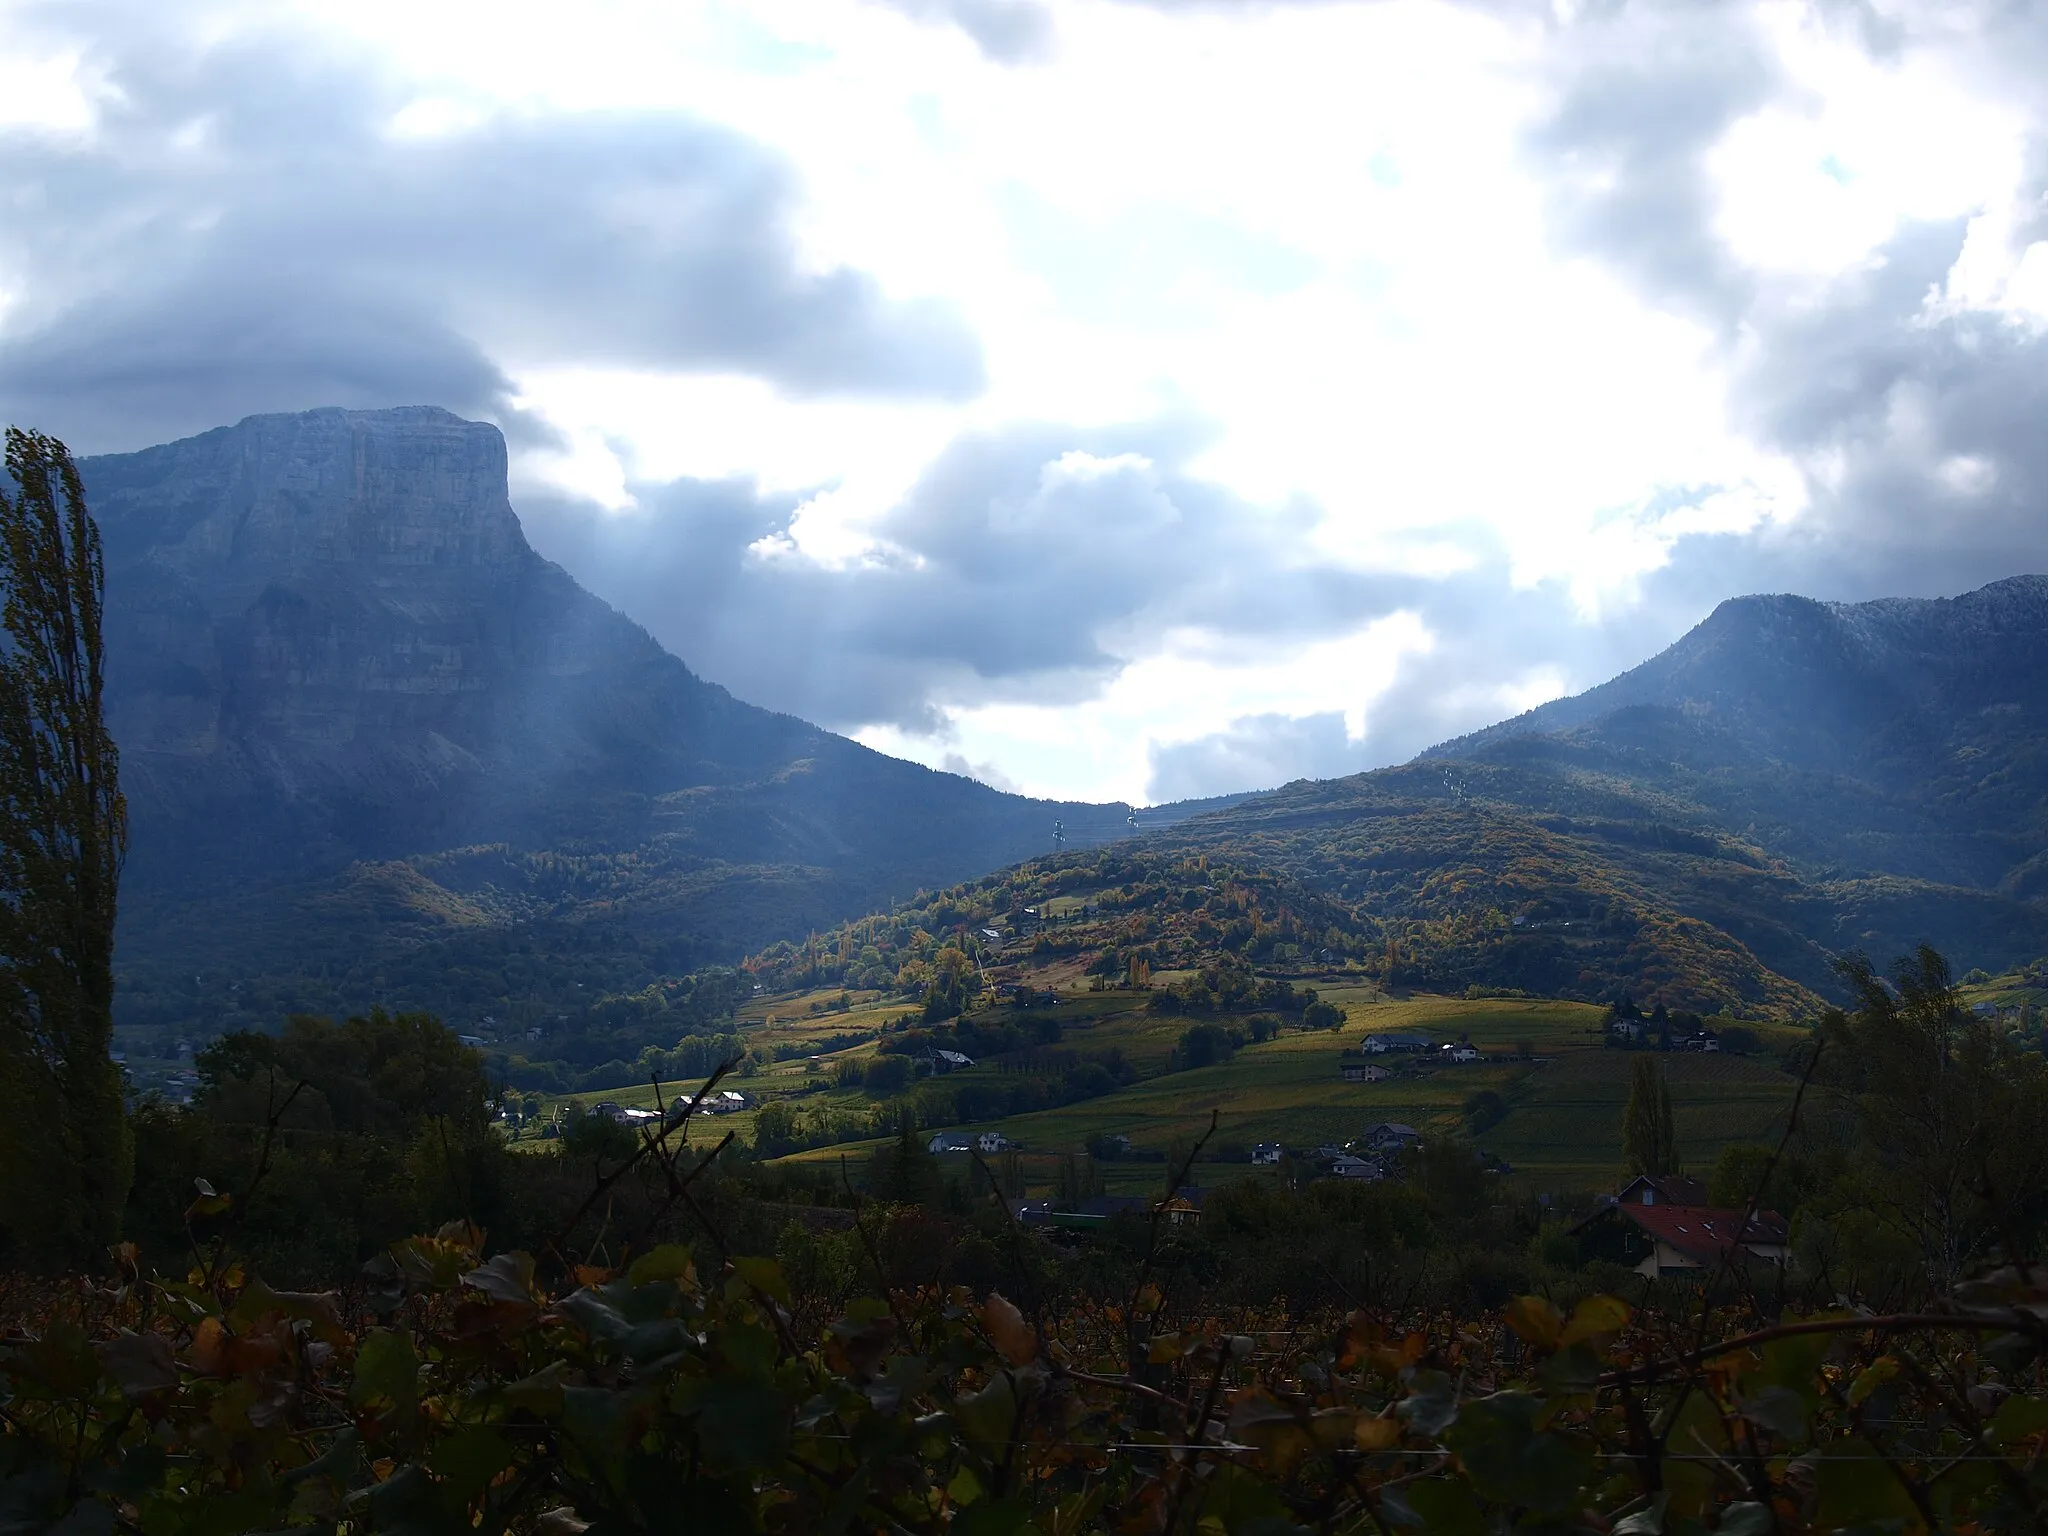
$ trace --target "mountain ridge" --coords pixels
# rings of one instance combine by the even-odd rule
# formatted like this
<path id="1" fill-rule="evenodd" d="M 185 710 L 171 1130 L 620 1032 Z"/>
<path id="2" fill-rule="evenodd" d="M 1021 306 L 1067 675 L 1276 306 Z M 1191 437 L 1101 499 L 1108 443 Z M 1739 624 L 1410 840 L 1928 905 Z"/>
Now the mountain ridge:
<path id="1" fill-rule="evenodd" d="M 106 549 L 109 721 L 122 753 L 134 835 L 121 938 L 133 1003 L 142 974 L 268 967 L 282 941 L 240 942 L 284 908 L 306 913 L 304 942 L 336 952 L 385 942 L 408 890 L 420 919 L 405 938 L 433 940 L 461 911 L 591 917 L 661 933 L 669 964 L 700 963 L 878 901 L 1008 864 L 1049 845 L 1056 820 L 1076 847 L 1129 833 L 1130 806 L 1031 799 L 882 754 L 796 718 L 749 706 L 696 672 L 530 547 L 508 497 L 506 445 L 496 429 L 433 407 L 265 415 L 138 453 L 85 459 L 80 467 Z M 426 889 L 425 864 L 466 850 L 501 850 L 454 863 L 491 866 L 498 884 L 478 901 Z M 336 901 L 393 860 L 415 868 L 382 884 L 394 901 Z M 216 932 L 195 938 L 192 914 L 204 909 Z M 583 871 L 582 885 L 558 877 L 564 858 Z M 343 1006 L 315 989 L 305 1006 Z"/>

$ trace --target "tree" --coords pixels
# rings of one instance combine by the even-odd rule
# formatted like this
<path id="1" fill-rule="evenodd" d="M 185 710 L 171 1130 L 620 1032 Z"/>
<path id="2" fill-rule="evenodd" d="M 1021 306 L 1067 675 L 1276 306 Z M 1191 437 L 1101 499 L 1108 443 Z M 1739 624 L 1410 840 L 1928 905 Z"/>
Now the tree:
<path id="1" fill-rule="evenodd" d="M 1175 1055 L 1178 1065 L 1184 1069 L 1199 1068 L 1228 1061 L 1236 1049 L 1227 1030 L 1219 1024 L 1206 1023 L 1193 1026 L 1181 1034 Z"/>
<path id="2" fill-rule="evenodd" d="M 0 1226 L 20 1251 L 45 1258 L 93 1256 L 114 1240 L 134 1167 L 120 1074 L 110 1057 L 116 893 L 127 840 L 126 806 L 118 784 L 118 756 L 103 715 L 102 554 L 79 475 L 64 444 L 37 433 L 7 429 L 4 463 L 17 494 L 0 493 L 0 617 L 6 636 L 0 662 Z"/>
<path id="3" fill-rule="evenodd" d="M 1636 1056 L 1632 1062 L 1631 1091 L 1623 1116 L 1623 1148 L 1629 1173 L 1662 1176 L 1679 1172 L 1674 1121 L 1669 1090 L 1658 1061 L 1651 1055 Z"/>
<path id="4" fill-rule="evenodd" d="M 1843 1204 L 1881 1223 L 1915 1247 L 1927 1272 L 1951 1284 L 1989 1249 L 2005 1247 L 2015 1259 L 2048 1220 L 2048 1074 L 2039 1058 L 2016 1045 L 1998 1025 L 1973 1018 L 1958 995 L 1945 958 L 1925 945 L 1895 963 L 1888 982 L 1860 955 L 1837 965 L 1857 1004 L 1853 1013 L 1827 1019 L 1832 1085 L 1855 1096 L 1860 1145 L 1839 1195 Z"/>

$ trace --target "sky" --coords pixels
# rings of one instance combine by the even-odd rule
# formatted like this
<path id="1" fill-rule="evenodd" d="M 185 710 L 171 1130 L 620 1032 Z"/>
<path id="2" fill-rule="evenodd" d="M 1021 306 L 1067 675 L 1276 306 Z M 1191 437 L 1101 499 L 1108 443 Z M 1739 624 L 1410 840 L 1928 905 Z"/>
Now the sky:
<path id="1" fill-rule="evenodd" d="M 1039 795 L 1150 803 L 1362 771 L 1605 679 L 1667 645 L 1729 596 L 1787 590 L 1835 600 L 1948 595 L 2048 565 L 2048 9 L 2002 1 L 1782 4 L 1536 0 L 581 0 L 0 0 L 0 418 L 58 433 L 80 453 L 130 450 L 269 411 L 434 403 L 503 428 L 528 538 L 713 682 L 897 754 Z"/>

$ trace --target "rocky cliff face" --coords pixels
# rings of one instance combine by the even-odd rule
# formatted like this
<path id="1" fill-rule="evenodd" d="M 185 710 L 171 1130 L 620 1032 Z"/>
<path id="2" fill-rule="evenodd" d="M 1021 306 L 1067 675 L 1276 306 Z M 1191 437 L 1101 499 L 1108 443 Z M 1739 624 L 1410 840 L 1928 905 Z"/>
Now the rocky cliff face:
<path id="1" fill-rule="evenodd" d="M 1056 816 L 1076 843 L 1125 832 L 1124 809 L 1032 801 L 881 755 L 800 721 L 745 705 L 704 680 L 527 545 L 507 496 L 505 447 L 496 429 L 429 408 L 262 417 L 140 453 L 89 459 L 81 467 L 107 549 L 110 711 L 135 824 L 130 886 L 139 913 L 123 937 L 147 948 L 150 928 L 170 922 L 166 894 L 336 873 L 355 863 L 500 842 L 521 853 L 566 847 L 632 855 L 665 871 L 769 865 L 827 871 L 807 918 L 981 872 L 1045 849 Z M 721 936 L 725 943 L 756 942 L 778 931 L 773 914 Z"/>
<path id="2" fill-rule="evenodd" d="M 758 770 L 772 746 L 799 749 L 817 733 L 776 717 L 736 718 L 735 706 L 528 547 L 506 496 L 504 445 L 494 428 L 422 408 L 265 417 L 137 454 L 88 460 L 82 468 L 107 547 L 111 714 L 146 861 L 169 850 L 159 829 L 212 821 L 207 854 L 238 851 L 322 863 L 344 855 L 398 851 L 425 839 L 510 832 L 531 799 L 572 778 L 616 788 Z M 169 838 L 189 858 L 191 837 Z"/>

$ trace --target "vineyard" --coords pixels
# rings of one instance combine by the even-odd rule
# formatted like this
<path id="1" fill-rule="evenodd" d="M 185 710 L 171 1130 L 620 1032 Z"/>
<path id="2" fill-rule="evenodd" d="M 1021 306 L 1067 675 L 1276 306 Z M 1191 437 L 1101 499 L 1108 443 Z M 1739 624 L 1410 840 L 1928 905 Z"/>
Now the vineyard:
<path id="1" fill-rule="evenodd" d="M 1313 1317 L 1205 1311 L 1173 1283 L 1175 1232 L 1155 1209 L 1136 1271 L 1114 1294 L 1041 1295 L 1029 1238 L 1013 1229 L 1011 1289 L 892 1283 L 884 1250 L 936 1237 L 925 1213 L 872 1206 L 855 1211 L 850 1237 L 867 1262 L 866 1285 L 847 1297 L 803 1266 L 724 1252 L 715 1229 L 698 1244 L 659 1243 L 605 1266 L 487 1248 L 467 1223 L 398 1243 L 339 1292 L 275 1291 L 212 1243 L 183 1278 L 145 1280 L 125 1250 L 115 1276 L 12 1299 L 47 1316 L 34 1334 L 13 1332 L 0 1359 L 0 1528 L 10 1532 L 636 1532 L 1201 1533 L 1574 1531 L 1630 1533 L 2039 1529 L 2048 1507 L 2048 1401 L 2039 1378 L 2048 1288 L 2024 1270 L 2004 1270 L 1927 1314 L 1823 1311 L 1773 1317 L 1766 1280 L 1731 1267 L 1697 1290 L 1644 1308 L 1596 1293 L 1565 1307 L 1532 1295 L 1479 1317 L 1356 1307 Z M 709 1160 L 650 1137 L 639 1165 L 682 1208 Z M 231 1216 L 228 1196 L 200 1194 L 194 1227 Z"/>

